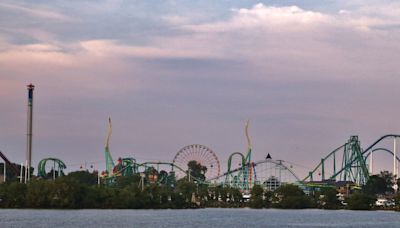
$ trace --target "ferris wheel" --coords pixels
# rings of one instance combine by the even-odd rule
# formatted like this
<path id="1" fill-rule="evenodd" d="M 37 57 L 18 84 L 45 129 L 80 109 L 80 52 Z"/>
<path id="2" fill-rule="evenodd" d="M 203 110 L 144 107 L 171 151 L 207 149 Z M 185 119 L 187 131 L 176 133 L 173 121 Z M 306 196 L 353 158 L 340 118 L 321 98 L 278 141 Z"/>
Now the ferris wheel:
<path id="1" fill-rule="evenodd" d="M 173 160 L 173 164 L 185 170 L 189 169 L 188 168 L 188 163 L 193 160 L 206 167 L 207 169 L 206 173 L 204 174 L 207 180 L 213 177 L 220 175 L 220 163 L 215 153 L 209 148 L 203 145 L 197 144 L 193 144 L 184 147 L 178 151 Z M 187 174 L 182 171 L 178 169 L 176 173 L 177 178 L 182 178 Z"/>

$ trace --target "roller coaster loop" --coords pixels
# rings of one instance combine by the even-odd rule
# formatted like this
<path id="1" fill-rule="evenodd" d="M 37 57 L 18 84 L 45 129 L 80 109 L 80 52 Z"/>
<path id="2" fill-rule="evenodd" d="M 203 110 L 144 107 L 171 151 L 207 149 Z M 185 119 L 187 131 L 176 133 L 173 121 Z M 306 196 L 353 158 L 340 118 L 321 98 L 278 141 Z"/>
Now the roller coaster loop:
<path id="1" fill-rule="evenodd" d="M 66 169 L 66 166 L 64 162 L 59 159 L 55 158 L 44 158 L 46 159 L 42 159 L 38 164 L 38 176 L 45 179 L 45 178 L 49 177 L 47 175 L 46 169 L 45 171 L 46 164 L 48 161 L 52 161 L 53 163 L 53 179 L 56 177 L 60 176 L 64 176 L 64 174 L 63 170 Z"/>

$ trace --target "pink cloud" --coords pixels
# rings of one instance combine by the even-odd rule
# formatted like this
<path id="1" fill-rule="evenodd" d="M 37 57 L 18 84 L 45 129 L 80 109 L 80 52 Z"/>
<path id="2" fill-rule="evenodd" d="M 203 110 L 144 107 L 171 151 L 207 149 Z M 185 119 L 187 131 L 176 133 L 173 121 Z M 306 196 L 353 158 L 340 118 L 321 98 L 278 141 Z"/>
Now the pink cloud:
<path id="1" fill-rule="evenodd" d="M 26 14 L 32 16 L 42 18 L 49 19 L 66 22 L 67 21 L 75 21 L 75 19 L 55 11 L 53 9 L 45 8 L 41 8 L 29 6 L 24 6 L 15 4 L 3 3 L 0 3 L 0 8 L 5 8 L 5 9 L 14 11 Z"/>

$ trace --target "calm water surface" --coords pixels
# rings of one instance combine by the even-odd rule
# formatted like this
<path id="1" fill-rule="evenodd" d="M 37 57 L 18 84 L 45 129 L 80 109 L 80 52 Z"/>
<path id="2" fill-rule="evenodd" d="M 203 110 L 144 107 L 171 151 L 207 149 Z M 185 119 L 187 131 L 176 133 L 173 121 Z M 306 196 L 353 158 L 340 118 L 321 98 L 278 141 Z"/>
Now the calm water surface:
<path id="1" fill-rule="evenodd" d="M 6 209 L 0 211 L 0 227 L 26 227 L 30 228 L 35 227 L 119 227 L 386 227 L 400 227 L 400 213 L 388 211 L 350 211 L 340 210 L 336 211 L 320 210 L 289 210 L 267 209 L 260 210 L 248 209 L 208 209 L 186 210 L 36 210 L 28 209 L 24 210 L 18 209 Z"/>

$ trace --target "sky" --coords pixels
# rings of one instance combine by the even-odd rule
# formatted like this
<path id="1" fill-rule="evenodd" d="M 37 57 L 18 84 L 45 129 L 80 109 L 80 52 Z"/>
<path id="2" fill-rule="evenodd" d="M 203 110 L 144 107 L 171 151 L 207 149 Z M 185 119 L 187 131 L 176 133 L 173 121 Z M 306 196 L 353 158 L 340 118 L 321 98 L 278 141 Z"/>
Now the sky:
<path id="1" fill-rule="evenodd" d="M 134 156 L 139 161 L 171 161 L 182 147 L 192 144 L 204 144 L 217 154 L 224 172 L 229 154 L 237 151 L 245 153 L 247 144 L 244 132 L 245 121 L 250 120 L 249 132 L 253 143 L 253 161 L 262 160 L 269 152 L 273 158 L 292 162 L 297 176 L 305 176 L 308 170 L 316 166 L 322 157 L 346 142 L 351 135 L 358 135 L 364 148 L 384 134 L 400 132 L 397 122 L 400 111 L 398 103 L 400 79 L 400 2 L 384 0 L 327 1 L 177 0 L 103 0 L 59 1 L 55 0 L 25 1 L 3 0 L 0 4 L 0 148 L 12 162 L 22 163 L 26 154 L 27 84 L 34 83 L 33 162 L 35 166 L 42 158 L 55 157 L 65 161 L 69 171 L 76 170 L 86 163 L 104 170 L 104 142 L 107 132 L 108 116 L 112 117 L 113 125 L 110 147 L 113 158 Z M 390 156 L 381 155 L 376 164 L 387 170 L 391 170 Z"/>

